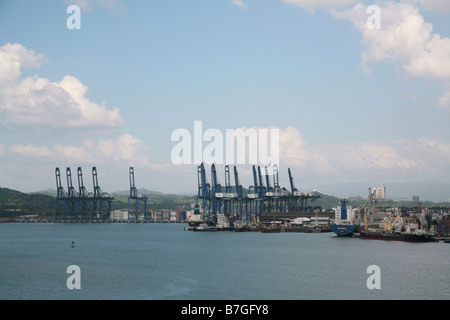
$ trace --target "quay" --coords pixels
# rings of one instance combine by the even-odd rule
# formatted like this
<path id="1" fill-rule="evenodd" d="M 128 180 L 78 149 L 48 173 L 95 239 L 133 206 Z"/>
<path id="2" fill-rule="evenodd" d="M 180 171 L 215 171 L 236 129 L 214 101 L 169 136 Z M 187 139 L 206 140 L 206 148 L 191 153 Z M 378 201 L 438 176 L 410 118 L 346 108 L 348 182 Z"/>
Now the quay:
<path id="1" fill-rule="evenodd" d="M 150 219 L 140 220 L 114 219 L 82 220 L 72 219 L 74 220 L 68 219 L 55 219 L 51 218 L 47 219 L 46 218 L 32 219 L 16 219 L 10 218 L 12 219 L 3 219 L 0 223 L 187 223 L 187 221 L 181 220 L 158 220 Z"/>
<path id="2" fill-rule="evenodd" d="M 435 238 L 434 236 L 434 240 L 435 242 L 444 243 L 450 243 L 450 238 L 448 235 L 447 237 L 441 236 L 436 236 Z"/>

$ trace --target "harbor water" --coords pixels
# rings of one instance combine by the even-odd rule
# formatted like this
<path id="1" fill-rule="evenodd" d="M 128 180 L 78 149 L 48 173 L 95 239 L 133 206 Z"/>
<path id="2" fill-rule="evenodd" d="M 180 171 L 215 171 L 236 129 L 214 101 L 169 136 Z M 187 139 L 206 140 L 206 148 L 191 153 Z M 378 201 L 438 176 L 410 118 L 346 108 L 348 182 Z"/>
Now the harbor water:
<path id="1" fill-rule="evenodd" d="M 443 243 L 415 243 L 341 238 L 332 233 L 197 232 L 184 231 L 185 224 L 151 224 L 117 223 L 113 224 L 27 223 L 6 224 L 0 224 L 0 299 L 72 299 L 195 300 L 294 300 L 317 299 L 450 299 L 450 245 Z M 79 266 L 80 289 L 69 289 L 66 282 L 72 273 L 67 273 L 67 268 L 72 265 Z M 368 267 L 379 266 L 379 289 L 369 289 L 367 284 L 369 276 Z"/>

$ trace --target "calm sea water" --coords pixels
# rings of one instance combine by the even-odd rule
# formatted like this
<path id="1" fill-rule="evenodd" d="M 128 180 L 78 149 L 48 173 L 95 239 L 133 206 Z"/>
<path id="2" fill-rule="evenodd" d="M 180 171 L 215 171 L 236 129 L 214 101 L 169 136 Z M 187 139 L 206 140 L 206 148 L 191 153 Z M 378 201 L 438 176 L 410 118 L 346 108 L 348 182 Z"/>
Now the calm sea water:
<path id="1" fill-rule="evenodd" d="M 264 234 L 260 233 L 213 232 L 207 233 L 184 231 L 185 224 L 0 224 L 0 299 L 129 299 L 198 300 L 202 299 L 227 300 L 241 300 L 268 299 L 272 300 L 323 299 L 450 299 L 450 244 L 432 243 L 410 243 L 340 238 L 331 233 L 315 234 L 293 233 Z M 72 264 L 80 267 L 81 290 L 68 290 L 66 283 L 69 276 L 66 268 Z M 367 269 L 371 265 L 379 265 L 381 289 L 368 290 L 366 283 L 368 278 Z M 73 240 L 76 247 L 71 247 Z"/>

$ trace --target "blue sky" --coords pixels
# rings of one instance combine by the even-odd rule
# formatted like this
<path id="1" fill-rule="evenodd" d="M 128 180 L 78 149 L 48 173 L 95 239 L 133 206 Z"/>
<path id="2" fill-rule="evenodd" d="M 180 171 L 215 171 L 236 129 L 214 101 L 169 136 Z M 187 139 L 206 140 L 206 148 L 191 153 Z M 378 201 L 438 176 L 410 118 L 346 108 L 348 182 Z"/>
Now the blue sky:
<path id="1" fill-rule="evenodd" d="M 287 166 L 292 168 L 298 189 L 345 183 L 387 184 L 389 193 L 389 183 L 449 183 L 450 172 L 450 3 L 435 0 L 369 1 L 336 0 L 196 1 L 57 0 L 46 1 L 5 0 L 0 3 L 0 103 L 0 185 L 24 191 L 34 191 L 54 187 L 54 167 L 81 166 L 88 172 L 92 166 L 97 166 L 101 187 L 109 192 L 128 188 L 128 166 L 135 166 L 137 186 L 164 192 L 196 191 L 196 165 L 175 165 L 171 163 L 171 150 L 177 144 L 170 140 L 172 132 L 180 127 L 193 131 L 194 120 L 202 120 L 204 129 L 279 128 L 281 133 L 280 180 L 287 187 Z M 73 3 L 81 7 L 81 30 L 68 30 L 66 8 Z M 381 30 L 371 30 L 366 26 L 367 6 L 377 4 L 381 9 Z M 249 165 L 241 168 L 241 181 L 245 187 L 251 183 Z"/>

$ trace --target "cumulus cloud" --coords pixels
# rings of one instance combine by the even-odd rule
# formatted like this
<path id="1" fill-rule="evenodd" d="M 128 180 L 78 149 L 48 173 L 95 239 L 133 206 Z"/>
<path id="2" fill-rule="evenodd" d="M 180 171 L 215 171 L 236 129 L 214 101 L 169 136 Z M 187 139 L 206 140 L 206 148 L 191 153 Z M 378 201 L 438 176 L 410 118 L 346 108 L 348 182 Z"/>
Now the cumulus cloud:
<path id="1" fill-rule="evenodd" d="M 310 167 L 319 172 L 330 172 L 336 170 L 331 163 L 329 158 L 319 153 L 312 151 L 303 138 L 299 130 L 292 127 L 288 127 L 284 130 L 280 129 L 280 162 L 285 164 L 286 166 L 303 167 Z"/>
<path id="2" fill-rule="evenodd" d="M 304 8 L 310 12 L 312 12 L 318 9 L 327 9 L 338 8 L 353 5 L 359 2 L 361 2 L 364 0 L 281 0 L 282 2 Z M 421 10 L 442 14 L 450 14 L 450 2 L 441 0 L 400 0 L 400 2 L 416 6 L 420 6 Z M 385 0 L 378 1 L 373 1 L 369 4 L 378 4 L 384 2 L 388 2 Z M 366 4 L 368 3 L 366 0 Z"/>
<path id="3" fill-rule="evenodd" d="M 11 122 L 17 124 L 65 127 L 87 128 L 92 127 L 99 128 L 114 128 L 122 125 L 123 121 L 118 108 L 108 110 L 105 105 L 99 105 L 86 98 L 88 87 L 75 77 L 68 75 L 58 82 L 52 82 L 47 79 L 36 76 L 21 78 L 23 68 L 38 68 L 47 60 L 44 56 L 26 48 L 20 44 L 6 44 L 0 48 L 0 110 L 8 115 Z"/>
<path id="4" fill-rule="evenodd" d="M 336 8 L 354 4 L 359 0 L 281 0 L 284 2 L 293 5 L 301 7 L 311 12 L 312 12 L 317 9 L 328 8 Z"/>
<path id="5" fill-rule="evenodd" d="M 10 152 L 16 154 L 23 156 L 32 158 L 37 157 L 50 157 L 52 156 L 52 152 L 49 148 L 36 146 L 32 145 L 26 145 L 18 144 L 20 145 L 15 145 L 10 148 Z"/>
<path id="6" fill-rule="evenodd" d="M 449 14 L 450 12 L 450 1 L 436 0 L 419 0 L 417 1 L 423 9 L 424 10 L 431 11 L 442 14 Z"/>
<path id="7" fill-rule="evenodd" d="M 69 145 L 56 144 L 52 147 L 42 147 L 29 144 L 25 145 L 20 144 L 11 146 L 8 150 L 12 153 L 26 157 L 41 158 L 47 158 L 56 161 L 69 161 L 72 163 L 85 163 L 98 162 L 103 163 L 112 160 L 114 161 L 129 160 L 144 162 L 148 160 L 144 153 L 150 149 L 140 140 L 129 134 L 124 134 L 115 139 L 110 139 L 95 141 L 91 139 L 86 140 L 83 144 L 77 146 Z"/>
<path id="8" fill-rule="evenodd" d="M 430 0 L 377 1 L 381 9 L 381 30 L 373 30 L 366 25 L 369 15 L 367 11 L 368 5 L 357 0 L 281 0 L 287 3 L 303 7 L 307 9 L 327 8 L 334 18 L 350 20 L 363 36 L 362 42 L 368 47 L 362 54 L 362 66 L 365 72 L 371 73 L 367 63 L 389 60 L 400 64 L 407 74 L 417 77 L 430 77 L 440 79 L 450 79 L 450 38 L 442 37 L 438 34 L 434 33 L 432 24 L 425 22 L 424 18 L 420 12 L 420 8 L 442 13 L 450 13 L 450 1 Z M 343 6 L 355 4 L 352 8 L 341 11 L 337 9 Z"/>
<path id="9" fill-rule="evenodd" d="M 440 97 L 438 101 L 438 105 L 439 107 L 448 111 L 450 111 L 450 85 L 449 87 L 446 92 L 445 92 L 443 96 Z"/>
<path id="10" fill-rule="evenodd" d="M 161 163 L 153 162 L 147 155 L 149 148 L 143 141 L 129 134 L 123 134 L 115 139 L 101 139 L 96 141 L 92 139 L 87 139 L 82 143 L 78 145 L 70 145 L 56 144 L 50 147 L 39 146 L 30 144 L 17 144 L 9 147 L 0 145 L 0 156 L 3 152 L 4 157 L 11 156 L 16 160 L 19 161 L 25 160 L 27 162 L 32 158 L 34 163 L 64 163 L 68 165 L 78 165 L 89 164 L 115 166 L 126 167 L 130 165 L 139 165 L 151 170 L 160 170 L 173 169 L 170 163 Z"/>
<path id="11" fill-rule="evenodd" d="M 86 12 L 90 12 L 93 10 L 92 6 L 98 6 L 105 7 L 111 10 L 116 10 L 121 6 L 122 2 L 121 0 L 64 0 L 64 2 L 68 5 L 78 5 L 82 11 Z"/>
<path id="12" fill-rule="evenodd" d="M 450 79 L 450 38 L 443 37 L 433 32 L 433 25 L 425 21 L 415 1 L 399 2 L 384 1 L 380 11 L 381 25 L 381 30 L 374 30 L 367 27 L 367 6 L 360 3 L 349 9 L 343 11 L 331 10 L 331 14 L 336 18 L 351 21 L 362 35 L 362 42 L 366 47 L 362 54 L 362 69 L 367 73 L 372 73 L 369 64 L 374 62 L 389 61 L 395 63 L 404 71 L 405 75 L 413 77 L 424 77 L 438 80 L 447 83 Z M 439 100 L 438 105 L 447 105 L 447 94 Z M 421 1 L 425 6 L 428 2 L 431 7 L 431 2 Z"/>
<path id="13" fill-rule="evenodd" d="M 232 0 L 232 4 L 237 6 L 243 9 L 247 8 L 248 6 L 242 1 L 244 0 Z"/>
<path id="14" fill-rule="evenodd" d="M 317 179 L 338 179 L 345 177 L 346 181 L 355 181 L 369 177 L 383 177 L 387 178 L 416 175 L 423 178 L 448 176 L 450 157 L 450 143 L 430 139 L 398 140 L 391 142 L 356 142 L 309 145 L 296 128 L 290 127 L 280 131 L 280 162 L 282 166 L 303 169 L 303 173 L 312 175 Z"/>
<path id="15" fill-rule="evenodd" d="M 415 158 L 407 155 L 402 155 L 399 147 L 396 143 L 365 142 L 361 143 L 353 143 L 327 144 L 317 147 L 318 151 L 325 157 L 331 161 L 336 169 L 341 172 L 348 172 L 354 170 L 359 172 L 370 171 L 379 171 L 377 172 L 400 170 L 409 170 L 418 166 Z"/>
<path id="16" fill-rule="evenodd" d="M 290 127 L 280 133 L 280 150 L 281 157 L 280 161 L 289 166 L 293 166 L 303 168 L 308 168 L 320 174 L 339 174 L 351 170 L 394 169 L 403 168 L 407 169 L 414 166 L 414 161 L 403 157 L 398 154 L 393 147 L 382 143 L 346 143 L 326 144 L 315 146 L 309 146 L 303 138 L 300 132 L 295 128 Z"/>

